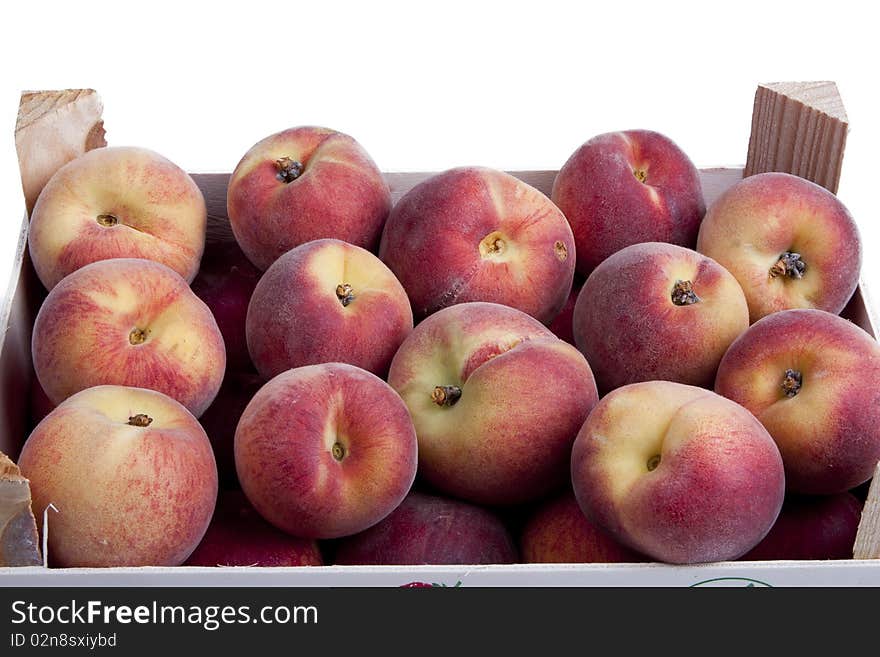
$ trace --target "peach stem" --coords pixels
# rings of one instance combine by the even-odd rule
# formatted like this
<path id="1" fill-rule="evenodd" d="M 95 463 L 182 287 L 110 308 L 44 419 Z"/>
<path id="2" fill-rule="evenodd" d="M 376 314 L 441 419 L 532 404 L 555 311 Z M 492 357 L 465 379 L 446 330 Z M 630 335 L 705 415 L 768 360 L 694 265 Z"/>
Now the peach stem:
<path id="1" fill-rule="evenodd" d="M 334 459 L 338 461 L 342 461 L 346 454 L 345 447 L 339 442 L 335 442 L 331 448 L 331 452 Z"/>
<path id="2" fill-rule="evenodd" d="M 458 401 L 462 394 L 461 388 L 457 386 L 445 385 L 447 386 L 436 386 L 432 392 L 432 399 L 438 406 L 452 406 Z"/>
<path id="3" fill-rule="evenodd" d="M 350 284 L 344 283 L 336 286 L 336 295 L 344 307 L 348 306 L 355 298 L 353 292 L 353 288 Z"/>
<path id="4" fill-rule="evenodd" d="M 276 176 L 279 180 L 285 183 L 290 183 L 299 177 L 302 173 L 304 168 L 302 163 L 285 156 L 275 161 L 275 165 L 277 173 Z"/>
<path id="5" fill-rule="evenodd" d="M 111 227 L 116 225 L 119 223 L 119 219 L 115 215 L 107 213 L 97 215 L 96 220 L 101 226 L 107 227 Z"/>
<path id="6" fill-rule="evenodd" d="M 784 375 L 782 386 L 783 391 L 786 397 L 791 398 L 797 395 L 802 386 L 803 380 L 802 373 L 799 371 L 791 369 L 786 369 Z"/>
<path id="7" fill-rule="evenodd" d="M 137 414 L 130 417 L 127 423 L 132 426 L 143 427 L 148 427 L 152 422 L 154 420 L 145 414 Z"/>
<path id="8" fill-rule="evenodd" d="M 130 344 L 134 345 L 138 345 L 144 343 L 147 338 L 149 333 L 149 329 L 145 329 L 135 328 L 130 332 L 129 336 L 129 340 Z"/>
<path id="9" fill-rule="evenodd" d="M 699 297 L 694 293 L 692 282 L 687 280 L 677 280 L 672 290 L 671 299 L 673 303 L 678 306 L 690 305 L 700 301 Z"/>
<path id="10" fill-rule="evenodd" d="M 782 276 L 798 279 L 802 278 L 806 270 L 806 264 L 799 253 L 787 251 L 781 255 L 778 261 L 771 267 L 770 272 L 771 278 Z"/>

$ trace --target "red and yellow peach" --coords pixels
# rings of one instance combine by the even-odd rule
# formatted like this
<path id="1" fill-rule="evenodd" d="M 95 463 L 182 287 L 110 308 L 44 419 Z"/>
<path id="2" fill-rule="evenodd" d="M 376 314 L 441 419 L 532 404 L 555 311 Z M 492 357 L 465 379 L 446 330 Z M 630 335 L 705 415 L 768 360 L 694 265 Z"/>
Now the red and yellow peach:
<path id="1" fill-rule="evenodd" d="M 573 328 L 575 343 L 584 354 L 594 371 L 600 390 L 604 392 L 626 384 L 651 380 L 669 380 L 692 385 L 712 386 L 718 365 L 727 348 L 748 326 L 748 308 L 742 290 L 734 277 L 715 261 L 692 250 L 669 244 L 655 242 L 629 246 L 612 255 L 595 269 L 581 289 L 574 309 Z"/>
<path id="2" fill-rule="evenodd" d="M 197 274 L 205 242 L 207 214 L 204 197 L 194 181 L 185 171 L 155 152 L 134 146 L 94 149 L 69 162 L 55 173 L 40 193 L 30 220 L 28 238 L 30 254 L 38 276 L 47 289 L 51 289 L 65 276 L 92 262 L 116 258 L 142 258 L 154 260 L 168 266 L 189 282 Z"/>
<path id="3" fill-rule="evenodd" d="M 225 351 L 222 336 L 210 310 L 191 290 L 184 279 L 164 265 L 144 259 L 112 259 L 91 263 L 70 274 L 51 290 L 37 314 L 32 337 L 32 354 L 37 377 L 50 400 L 57 404 L 76 392 L 95 385 L 110 384 L 147 388 L 159 391 L 179 401 L 198 417 L 210 404 L 219 390 L 225 372 Z"/>
<path id="4" fill-rule="evenodd" d="M 328 362 L 346 362 L 384 377 L 397 348 L 412 329 L 413 318 L 406 292 L 390 270 L 373 254 L 361 248 L 338 240 L 323 239 L 309 242 L 291 250 L 274 262 L 259 281 L 249 305 L 246 325 L 248 346 L 253 362 L 264 377 L 269 378 L 291 368 Z"/>
<path id="5" fill-rule="evenodd" d="M 834 194 L 814 183 L 791 174 L 772 172 L 750 176 L 732 187 L 711 205 L 700 227 L 697 250 L 714 259 L 730 271 L 740 283 L 748 301 L 751 321 L 781 310 L 797 308 L 814 308 L 839 314 L 857 287 L 861 261 L 861 244 L 857 226 L 847 209 Z"/>
<path id="6" fill-rule="evenodd" d="M 174 566 L 182 564 L 202 539 L 214 509 L 218 488 L 216 465 L 206 434 L 194 417 L 175 400 L 152 390 L 114 386 L 96 386 L 71 396 L 43 419 L 26 440 L 18 462 L 24 475 L 30 480 L 35 513 L 41 521 L 42 511 L 52 504 L 58 512 L 49 512 L 48 553 L 51 564 L 66 567 L 145 566 Z"/>
<path id="7" fill-rule="evenodd" d="M 359 143 L 348 135 L 323 127 L 303 126 L 282 131 L 265 138 L 250 148 L 233 171 L 227 190 L 227 211 L 236 240 L 250 260 L 263 271 L 285 252 L 308 241 L 323 238 L 336 238 L 370 250 L 375 248 L 392 203 L 388 185 L 375 163 Z"/>
<path id="8" fill-rule="evenodd" d="M 781 455 L 766 429 L 745 408 L 706 389 L 665 381 L 651 381 L 624 386 L 611 392 L 599 402 L 579 432 L 572 451 L 571 474 L 576 499 L 587 518 L 623 544 L 654 559 L 671 563 L 709 562 L 736 559 L 755 546 L 769 532 L 781 509 L 785 492 L 785 478 Z"/>
<path id="9" fill-rule="evenodd" d="M 698 171 L 686 154 L 669 137 L 646 129 L 599 134 L 580 146 L 563 165 L 554 181 L 551 196 L 571 224 L 576 246 L 578 271 L 586 276 L 605 259 L 626 246 L 643 242 L 667 242 L 690 248 L 694 248 L 700 223 L 706 210 Z"/>
<path id="10" fill-rule="evenodd" d="M 435 313 L 419 324 L 401 346 L 391 364 L 388 381 L 406 402 L 419 438 L 419 476 L 439 491 L 480 504 L 513 504 L 528 501 L 562 488 L 566 482 L 572 441 L 598 397 L 590 366 L 577 349 L 554 336 L 544 325 L 523 312 L 498 304 L 472 302 L 455 305 Z"/>
<path id="11" fill-rule="evenodd" d="M 475 301 L 493 302 L 517 308 L 548 324 L 556 316 L 566 301 L 572 285 L 575 257 L 573 236 L 564 216 L 549 199 L 537 190 L 509 174 L 487 168 L 463 167 L 446 171 L 421 182 L 403 196 L 388 216 L 378 254 L 400 280 L 408 294 L 417 320 L 453 304 Z"/>
<path id="12" fill-rule="evenodd" d="M 237 473 L 242 489 L 261 516 L 283 531 L 306 538 L 336 538 L 360 532 L 382 520 L 397 507 L 409 491 L 416 474 L 418 446 L 412 422 L 400 397 L 383 381 L 367 371 L 339 362 L 290 369 L 272 379 L 259 390 L 243 413 L 236 430 L 234 447 Z"/>
<path id="13" fill-rule="evenodd" d="M 810 494 L 832 494 L 848 491 L 871 478 L 880 456 L 880 345 L 862 329 L 841 317 L 821 310 L 795 309 L 773 313 L 759 320 L 732 344 L 719 366 L 714 390 L 750 410 L 765 426 L 779 447 L 785 464 L 787 485 L 793 491 Z"/>

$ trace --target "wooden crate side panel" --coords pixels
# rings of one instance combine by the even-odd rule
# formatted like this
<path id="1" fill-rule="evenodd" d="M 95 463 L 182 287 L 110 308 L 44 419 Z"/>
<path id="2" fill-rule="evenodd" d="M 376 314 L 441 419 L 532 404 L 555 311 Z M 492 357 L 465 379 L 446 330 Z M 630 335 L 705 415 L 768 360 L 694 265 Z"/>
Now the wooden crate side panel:
<path id="1" fill-rule="evenodd" d="M 37 306 L 31 297 L 31 291 L 34 287 L 36 277 L 26 249 L 27 223 L 26 218 L 23 223 L 13 271 L 0 317 L 4 331 L 0 355 L 0 450 L 15 461 L 29 429 L 30 413 L 29 397 L 33 373 L 30 343 L 33 323 Z"/>

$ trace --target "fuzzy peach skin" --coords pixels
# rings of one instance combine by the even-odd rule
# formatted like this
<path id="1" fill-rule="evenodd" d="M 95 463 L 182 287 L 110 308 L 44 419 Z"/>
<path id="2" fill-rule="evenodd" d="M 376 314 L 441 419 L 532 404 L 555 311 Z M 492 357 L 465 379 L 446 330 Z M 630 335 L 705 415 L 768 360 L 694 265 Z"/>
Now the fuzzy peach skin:
<path id="1" fill-rule="evenodd" d="M 153 151 L 134 147 L 109 147 L 92 150 L 66 164 L 53 175 L 39 196 L 30 219 L 28 238 L 30 254 L 37 273 L 44 286 L 51 290 L 65 276 L 89 263 L 112 258 L 146 258 L 167 265 L 190 283 L 198 271 L 205 243 L 207 214 L 204 197 L 192 178 L 178 166 Z"/>
<path id="2" fill-rule="evenodd" d="M 76 392 L 95 385 L 110 384 L 147 388 L 160 391 L 183 403 L 197 418 L 209 406 L 220 388 L 225 368 L 225 350 L 221 333 L 209 309 L 191 290 L 184 279 L 164 265 L 144 259 L 111 259 L 89 264 L 69 275 L 50 292 L 37 314 L 32 337 L 32 352 L 36 376 L 51 401 L 57 404 Z"/>
<path id="3" fill-rule="evenodd" d="M 270 378 L 289 368 L 328 362 L 346 362 L 384 377 L 396 350 L 413 327 L 412 311 L 405 291 L 392 272 L 376 256 L 362 248 L 335 239 L 323 239 L 309 242 L 289 251 L 273 263 L 259 281 L 248 308 L 246 334 L 251 357 L 261 375 Z"/>
<path id="4" fill-rule="evenodd" d="M 611 256 L 595 269 L 581 289 L 573 314 L 573 330 L 575 342 L 593 368 L 600 391 L 605 392 L 629 383 L 660 379 L 711 388 L 719 362 L 730 344 L 748 328 L 748 308 L 742 290 L 734 277 L 715 261 L 689 249 L 664 243 L 655 242 L 629 246 Z"/>
<path id="5" fill-rule="evenodd" d="M 52 565 L 64 567 L 173 566 L 182 564 L 202 539 L 213 513 L 218 490 L 216 465 L 206 434 L 194 417 L 178 402 L 153 390 L 116 386 L 96 386 L 75 394 L 57 407 L 32 431 L 21 452 L 19 466 L 30 482 L 34 509 L 41 523 L 43 510 L 52 504 L 58 511 L 49 510 L 48 553 Z"/>
<path id="6" fill-rule="evenodd" d="M 862 329 L 837 315 L 813 309 L 795 309 L 775 313 L 758 321 L 733 343 L 720 364 L 715 385 L 715 391 L 739 403 L 756 415 L 773 437 L 782 453 L 789 488 L 796 492 L 812 494 L 835 494 L 855 487 L 871 478 L 880 456 L 880 345 Z"/>
<path id="7" fill-rule="evenodd" d="M 706 389 L 665 381 L 653 381 L 623 386 L 603 397 L 577 435 L 572 452 L 571 475 L 576 499 L 587 518 L 624 544 L 656 560 L 672 563 L 710 562 L 736 559 L 756 545 L 770 530 L 779 513 L 785 495 L 785 479 L 781 456 L 768 432 L 746 409 Z"/>
<path id="8" fill-rule="evenodd" d="M 506 505 L 529 501 L 562 488 L 568 479 L 568 464 L 572 442 L 598 397 L 590 366 L 577 349 L 554 336 L 545 326 L 519 310 L 497 304 L 470 301 L 439 311 L 419 324 L 401 346 L 393 360 L 387 380 L 407 404 L 419 439 L 419 477 L 441 492 L 479 504 Z"/>
<path id="9" fill-rule="evenodd" d="M 862 502 L 853 494 L 847 492 L 828 496 L 790 496 L 786 499 L 776 523 L 764 539 L 744 556 L 741 560 L 800 560 L 851 559 L 862 512 Z"/>
<path id="10" fill-rule="evenodd" d="M 412 491 L 391 514 L 374 526 L 356 535 L 341 539 L 335 549 L 334 563 L 343 565 L 498 564 L 516 563 L 518 559 L 516 546 L 509 532 L 499 517 L 487 509 L 458 500 Z"/>
<path id="11" fill-rule="evenodd" d="M 585 517 L 571 491 L 567 491 L 563 495 L 550 499 L 539 506 L 527 520 L 520 534 L 520 552 L 524 563 L 629 563 L 646 561 L 645 557 L 621 544 L 607 533 L 597 527 Z"/>
<path id="12" fill-rule="evenodd" d="M 292 248 L 309 241 L 321 238 L 336 238 L 370 250 L 375 248 L 392 204 L 390 188 L 375 163 L 359 143 L 348 135 L 324 127 L 304 126 L 286 130 L 267 137 L 250 148 L 233 171 L 227 190 L 227 211 L 236 240 L 253 263 L 265 271 L 277 258 Z"/>
<path id="13" fill-rule="evenodd" d="M 269 381 L 251 400 L 237 425 L 234 448 L 237 473 L 243 490 L 260 515 L 281 530 L 305 538 L 336 538 L 360 532 L 382 520 L 397 507 L 409 491 L 416 474 L 418 446 L 413 424 L 401 399 L 384 381 L 360 368 L 339 362 L 290 369 Z"/>
<path id="14" fill-rule="evenodd" d="M 403 196 L 391 212 L 383 232 L 379 255 L 401 281 L 409 296 L 417 320 L 453 304 L 472 301 L 494 302 L 517 308 L 548 324 L 563 307 L 572 285 L 575 260 L 574 238 L 564 216 L 549 199 L 533 187 L 504 172 L 478 167 L 463 167 L 446 171 L 418 184 Z"/>
<path id="15" fill-rule="evenodd" d="M 563 165 L 554 181 L 551 197 L 571 224 L 577 251 L 577 270 L 586 276 L 605 259 L 623 247 L 642 242 L 667 242 L 690 248 L 695 245 L 699 225 L 706 210 L 698 171 L 687 155 L 669 138 L 659 133 L 646 130 L 628 130 L 602 134 L 594 137 L 578 148 Z"/>
<path id="16" fill-rule="evenodd" d="M 243 412 L 254 396 L 266 382 L 261 376 L 250 372 L 227 371 L 219 391 L 213 402 L 204 412 L 199 419 L 211 443 L 217 464 L 219 481 L 221 489 L 240 489 L 235 466 L 234 451 L 234 437 L 236 428 Z"/>
<path id="17" fill-rule="evenodd" d="M 184 564 L 188 566 L 239 566 L 272 567 L 323 566 L 322 554 L 316 541 L 291 536 L 270 525 L 255 511 L 241 491 L 225 491 L 220 493 L 212 520 L 202 540 Z"/>
<path id="18" fill-rule="evenodd" d="M 728 190 L 711 205 L 700 228 L 697 250 L 716 260 L 730 271 L 741 284 L 749 304 L 751 323 L 775 311 L 796 308 L 815 308 L 839 314 L 857 287 L 861 263 L 861 244 L 858 228 L 848 210 L 835 195 L 814 183 L 788 173 L 764 173 L 748 177 Z"/>
<path id="19" fill-rule="evenodd" d="M 246 333 L 246 318 L 249 301 L 262 273 L 247 258 L 234 241 L 208 244 L 198 273 L 191 285 L 193 292 L 204 301 L 214 316 L 224 340 L 227 356 L 227 367 L 237 371 L 255 371 L 247 348 Z"/>
<path id="20" fill-rule="evenodd" d="M 584 282 L 575 280 L 570 293 L 563 307 L 553 320 L 547 326 L 556 336 L 570 344 L 575 345 L 573 330 L 573 320 L 574 310 L 578 295 Z"/>

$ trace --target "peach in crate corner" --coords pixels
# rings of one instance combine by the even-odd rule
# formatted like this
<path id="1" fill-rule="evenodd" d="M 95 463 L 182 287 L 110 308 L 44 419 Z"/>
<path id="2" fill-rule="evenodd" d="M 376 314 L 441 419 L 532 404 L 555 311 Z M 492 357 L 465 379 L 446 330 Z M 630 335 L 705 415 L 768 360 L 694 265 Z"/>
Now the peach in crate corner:
<path id="1" fill-rule="evenodd" d="M 36 272 L 46 288 L 51 290 L 65 276 L 89 263 L 112 258 L 144 258 L 154 260 L 171 268 L 189 282 L 196 276 L 205 245 L 206 207 L 202 192 L 187 173 L 159 154 L 147 149 L 134 147 L 106 147 L 89 151 L 61 167 L 50 179 L 39 195 L 31 216 L 28 238 L 30 252 Z"/>
<path id="2" fill-rule="evenodd" d="M 48 555 L 57 566 L 104 566 L 181 565 L 198 544 L 208 527 L 218 492 L 217 468 L 208 438 L 197 420 L 179 403 L 157 391 L 119 386 L 97 386 L 77 393 L 58 406 L 39 425 L 25 443 L 19 461 L 23 474 L 31 481 L 34 509 L 57 508 L 50 521 Z"/>

